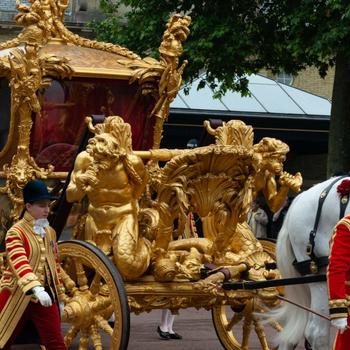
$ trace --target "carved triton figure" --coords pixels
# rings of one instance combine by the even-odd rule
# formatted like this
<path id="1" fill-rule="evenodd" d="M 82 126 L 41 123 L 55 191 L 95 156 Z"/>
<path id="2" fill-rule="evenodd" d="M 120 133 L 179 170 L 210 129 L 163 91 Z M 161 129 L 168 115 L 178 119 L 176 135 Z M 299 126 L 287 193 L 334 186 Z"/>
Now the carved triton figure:
<path id="1" fill-rule="evenodd" d="M 90 201 L 85 226 L 85 239 L 95 242 L 107 255 L 111 255 L 113 245 L 113 253 L 117 267 L 126 279 L 132 279 L 141 275 L 147 268 L 149 264 L 150 248 L 149 242 L 145 239 L 139 239 L 137 218 L 138 210 L 138 200 L 144 190 L 147 180 L 147 174 L 141 158 L 132 154 L 131 141 L 131 130 L 130 125 L 126 123 L 119 117 L 108 117 L 103 124 L 93 127 L 90 120 L 89 128 L 95 135 L 90 141 L 85 151 L 79 154 L 76 160 L 70 183 L 67 189 L 67 201 L 78 201 L 87 195 Z"/>
<path id="2" fill-rule="evenodd" d="M 142 275 L 149 266 L 151 250 L 150 241 L 139 235 L 138 217 L 139 213 L 139 206 L 138 202 L 147 184 L 148 174 L 140 156 L 151 158 L 158 157 L 158 159 L 167 160 L 172 157 L 172 152 L 165 150 L 157 150 L 133 152 L 132 147 L 131 128 L 129 124 L 124 122 L 122 118 L 117 116 L 110 116 L 105 119 L 104 123 L 93 126 L 90 118 L 87 118 L 89 129 L 96 135 L 89 140 L 86 151 L 81 152 L 76 159 L 70 182 L 66 193 L 68 201 L 72 202 L 81 200 L 86 194 L 89 200 L 89 206 L 85 224 L 84 239 L 96 243 L 108 256 L 113 255 L 116 264 L 120 272 L 126 280 L 132 280 Z"/>

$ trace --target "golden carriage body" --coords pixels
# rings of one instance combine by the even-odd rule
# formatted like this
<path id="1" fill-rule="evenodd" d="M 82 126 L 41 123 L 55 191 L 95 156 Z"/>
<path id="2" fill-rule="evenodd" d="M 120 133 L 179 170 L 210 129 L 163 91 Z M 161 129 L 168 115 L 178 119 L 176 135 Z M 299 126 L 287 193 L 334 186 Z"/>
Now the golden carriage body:
<path id="1" fill-rule="evenodd" d="M 186 63 L 179 65 L 183 42 L 189 33 L 190 17 L 175 15 L 169 20 L 160 48 L 160 61 L 140 57 L 124 48 L 115 45 L 100 43 L 78 37 L 64 27 L 62 20 L 67 1 L 45 1 L 33 0 L 30 6 L 18 5 L 17 22 L 24 27 L 17 39 L 0 44 L 1 99 L 3 108 L 0 146 L 2 234 L 8 224 L 19 218 L 23 207 L 21 190 L 26 182 L 34 178 L 41 178 L 62 194 L 53 216 L 54 226 L 74 240 L 59 242 L 66 297 L 62 319 L 71 325 L 65 339 L 68 346 L 79 333 L 80 349 L 86 349 L 90 340 L 96 349 L 102 349 L 101 332 L 111 335 L 111 349 L 127 349 L 129 334 L 129 310 L 136 313 L 167 308 L 176 313 L 179 309 L 190 307 L 212 309 L 214 325 L 221 342 L 226 349 L 247 349 L 251 328 L 255 330 L 263 349 L 269 349 L 263 328 L 253 311 L 263 312 L 276 302 L 277 288 L 267 288 L 257 291 L 234 290 L 226 291 L 220 287 L 224 280 L 238 280 L 242 278 L 260 280 L 275 278 L 278 270 L 266 270 L 266 262 L 273 263 L 273 244 L 268 242 L 258 243 L 244 221 L 258 186 L 268 171 L 261 167 L 267 157 L 277 157 L 280 163 L 285 150 L 279 151 L 280 143 L 271 145 L 268 140 L 254 146 L 252 128 L 239 121 L 232 121 L 215 130 L 206 125 L 208 132 L 215 136 L 215 144 L 191 150 L 160 150 L 163 124 L 169 114 L 169 107 L 181 84 L 181 76 Z M 203 237 L 193 236 L 188 224 L 193 213 L 199 216 L 203 225 Z M 290 189 L 294 179 L 288 175 Z M 272 321 L 272 326 L 278 330 L 280 326 Z M 112 317 L 114 321 L 113 328 L 108 321 Z M 160 168 L 158 161 L 167 162 Z M 235 332 L 241 333 L 240 341 Z M 238 323 L 241 328 L 233 330 Z"/>

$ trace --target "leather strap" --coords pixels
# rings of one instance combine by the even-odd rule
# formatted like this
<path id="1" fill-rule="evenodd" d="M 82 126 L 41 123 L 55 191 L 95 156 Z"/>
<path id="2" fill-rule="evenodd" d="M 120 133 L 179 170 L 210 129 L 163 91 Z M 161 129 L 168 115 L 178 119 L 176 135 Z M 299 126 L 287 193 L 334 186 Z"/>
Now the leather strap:
<path id="1" fill-rule="evenodd" d="M 315 240 L 317 232 L 319 222 L 321 215 L 323 205 L 326 198 L 330 190 L 334 185 L 338 181 L 348 176 L 349 175 L 344 175 L 338 177 L 333 181 L 322 191 L 320 195 L 313 229 L 310 232 L 309 238 L 309 242 L 307 246 L 307 253 L 310 257 L 310 259 L 298 262 L 299 261 L 294 260 L 293 265 L 301 275 L 313 274 L 318 272 L 319 268 L 327 266 L 329 261 L 327 256 L 317 257 L 314 252 L 315 244 Z M 342 197 L 340 201 L 340 208 L 339 221 L 344 215 L 348 203 L 349 197 L 348 195 Z"/>
<path id="2" fill-rule="evenodd" d="M 316 215 L 313 229 L 310 232 L 309 239 L 309 243 L 307 247 L 307 254 L 310 256 L 311 260 L 315 261 L 316 257 L 314 253 L 315 244 L 315 240 L 317 232 L 319 222 L 324 202 L 330 190 L 334 185 L 338 181 L 343 178 L 348 177 L 348 175 L 344 175 L 339 177 L 338 177 L 331 182 L 321 193 L 319 199 L 317 211 Z M 342 215 L 339 219 L 343 217 Z M 345 213 L 345 209 L 344 207 L 344 211 Z"/>
<path id="3" fill-rule="evenodd" d="M 323 257 L 316 258 L 316 260 L 315 261 L 311 260 L 311 259 L 298 262 L 295 260 L 293 263 L 293 265 L 296 269 L 302 276 L 316 273 L 321 267 L 324 267 L 328 265 L 329 261 L 329 257 L 327 256 L 321 256 Z"/>

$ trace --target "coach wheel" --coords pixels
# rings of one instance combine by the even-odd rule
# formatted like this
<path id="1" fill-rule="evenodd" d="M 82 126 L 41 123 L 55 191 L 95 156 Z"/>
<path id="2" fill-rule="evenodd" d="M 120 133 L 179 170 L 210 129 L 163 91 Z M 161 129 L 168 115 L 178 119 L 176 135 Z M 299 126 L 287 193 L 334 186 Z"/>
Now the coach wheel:
<path id="1" fill-rule="evenodd" d="M 256 313 L 265 313 L 269 311 L 269 307 L 264 304 L 258 297 L 249 299 L 246 303 L 239 306 L 234 306 L 222 304 L 217 305 L 212 308 L 212 318 L 217 335 L 223 347 L 227 350 L 248 350 L 259 344 L 261 349 L 266 350 L 272 349 L 272 345 L 267 341 L 283 329 L 274 319 L 262 320 Z M 259 242 L 263 245 L 264 252 L 268 253 L 273 258 L 275 258 L 275 243 L 268 240 L 262 240 Z M 268 332 L 269 337 L 265 336 Z"/>
<path id="2" fill-rule="evenodd" d="M 59 242 L 59 254 L 62 270 L 62 278 L 65 289 L 65 304 L 61 320 L 69 327 L 64 337 L 67 348 L 79 337 L 79 350 L 87 349 L 90 341 L 96 350 L 102 350 L 102 333 L 109 335 L 109 348 L 113 350 L 122 350 L 127 349 L 130 329 L 130 317 L 127 297 L 122 279 L 116 267 L 106 255 L 98 248 L 87 242 L 71 240 Z"/>

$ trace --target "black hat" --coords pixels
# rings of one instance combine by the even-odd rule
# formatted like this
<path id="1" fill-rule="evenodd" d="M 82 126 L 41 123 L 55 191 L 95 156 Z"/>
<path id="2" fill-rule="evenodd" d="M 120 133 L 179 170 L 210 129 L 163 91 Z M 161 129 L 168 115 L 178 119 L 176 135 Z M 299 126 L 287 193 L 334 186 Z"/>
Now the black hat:
<path id="1" fill-rule="evenodd" d="M 52 196 L 49 192 L 46 185 L 43 181 L 39 180 L 31 180 L 24 186 L 23 191 L 23 195 L 24 203 L 30 203 L 42 200 L 53 200 L 58 198 Z"/>

